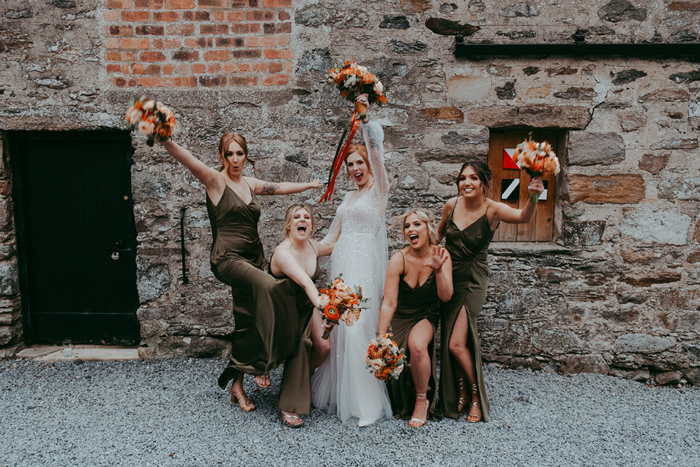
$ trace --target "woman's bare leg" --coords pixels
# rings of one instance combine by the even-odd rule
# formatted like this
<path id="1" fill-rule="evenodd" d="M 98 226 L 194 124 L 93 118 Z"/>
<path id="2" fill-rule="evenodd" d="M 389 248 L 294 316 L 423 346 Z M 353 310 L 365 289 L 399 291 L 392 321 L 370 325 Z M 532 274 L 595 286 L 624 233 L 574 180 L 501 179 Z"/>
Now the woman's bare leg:
<path id="1" fill-rule="evenodd" d="M 459 313 L 453 329 L 449 346 L 449 350 L 458 362 L 466 377 L 467 385 L 468 389 L 472 390 L 471 398 L 472 404 L 468 416 L 468 421 L 478 421 L 481 417 L 481 411 L 479 407 L 473 405 L 474 402 L 479 403 L 479 398 L 478 391 L 474 392 L 472 388 L 478 387 L 475 371 L 475 367 L 473 357 L 471 352 L 467 345 L 469 325 L 468 319 L 465 308 L 463 306 Z M 459 382 L 454 382 L 459 385 Z"/>
<path id="2" fill-rule="evenodd" d="M 417 396 L 412 417 L 408 425 L 416 428 L 421 426 L 426 423 L 429 407 L 429 402 L 426 397 L 431 371 L 431 363 L 428 348 L 433 339 L 434 330 L 431 324 L 427 320 L 423 320 L 414 326 L 409 335 L 408 344 L 410 356 L 411 372 Z"/>

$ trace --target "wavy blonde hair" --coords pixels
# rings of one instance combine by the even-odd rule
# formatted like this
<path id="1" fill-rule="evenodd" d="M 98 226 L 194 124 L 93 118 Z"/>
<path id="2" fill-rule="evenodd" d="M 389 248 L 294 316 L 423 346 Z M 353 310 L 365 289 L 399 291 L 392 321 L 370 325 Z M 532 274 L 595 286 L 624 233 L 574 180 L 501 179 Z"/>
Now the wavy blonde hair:
<path id="1" fill-rule="evenodd" d="M 283 229 L 285 238 L 289 237 L 289 232 L 293 218 L 293 217 L 297 210 L 301 209 L 305 209 L 309 213 L 311 220 L 311 234 L 313 235 L 316 226 L 315 224 L 314 213 L 311 207 L 305 204 L 301 203 L 297 203 L 290 206 L 287 210 L 285 216 L 285 221 Z"/>
<path id="2" fill-rule="evenodd" d="M 425 223 L 428 228 L 429 236 L 429 245 L 437 245 L 437 240 L 436 219 L 432 212 L 422 208 L 414 208 L 398 216 L 393 217 L 394 220 L 391 226 L 392 227 L 400 226 L 404 240 L 407 240 L 404 227 L 406 220 L 410 215 L 415 214 L 418 218 L 420 220 Z"/>

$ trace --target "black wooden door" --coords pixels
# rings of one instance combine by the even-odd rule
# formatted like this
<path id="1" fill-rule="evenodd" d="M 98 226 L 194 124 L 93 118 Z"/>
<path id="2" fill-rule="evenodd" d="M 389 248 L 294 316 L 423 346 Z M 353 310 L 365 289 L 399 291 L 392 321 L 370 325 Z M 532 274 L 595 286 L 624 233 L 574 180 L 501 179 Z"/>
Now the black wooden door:
<path id="1" fill-rule="evenodd" d="M 138 300 L 136 285 L 135 246 L 136 238 L 130 180 L 131 156 L 133 152 L 128 132 L 98 132 L 17 132 L 10 135 L 11 156 L 13 163 L 15 204 L 17 208 L 17 223 L 21 286 L 26 338 L 30 342 L 61 342 L 67 338 L 76 343 L 128 344 L 139 342 L 139 327 L 136 315 Z"/>

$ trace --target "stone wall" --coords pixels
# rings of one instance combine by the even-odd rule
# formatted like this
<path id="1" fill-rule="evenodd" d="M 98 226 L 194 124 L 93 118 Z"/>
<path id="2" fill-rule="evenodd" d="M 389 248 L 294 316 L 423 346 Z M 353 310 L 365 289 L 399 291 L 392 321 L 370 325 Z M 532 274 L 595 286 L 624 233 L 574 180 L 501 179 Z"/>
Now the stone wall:
<path id="1" fill-rule="evenodd" d="M 588 42 L 698 42 L 700 2 L 597 0 L 589 1 L 458 1 L 400 0 L 357 3 L 299 0 L 285 5 L 260 0 L 211 2 L 116 2 L 56 0 L 47 5 L 24 0 L 7 0 L 0 12 L 0 130 L 119 128 L 126 103 L 138 91 L 167 102 L 177 112 L 178 126 L 174 137 L 212 166 L 217 166 L 216 145 L 223 130 L 244 132 L 260 172 L 248 174 L 272 181 L 325 178 L 332 151 L 351 110 L 332 87 L 322 84 L 324 72 L 338 61 L 355 58 L 378 75 L 386 86 L 389 105 L 371 113 L 385 128 L 386 159 L 392 185 L 390 214 L 418 204 L 440 213 L 445 200 L 457 193 L 452 178 L 465 158 L 486 158 L 490 130 L 515 127 L 559 129 L 567 133 L 558 150 L 565 168 L 558 179 L 553 242 L 538 244 L 495 244 L 491 249 L 492 284 L 480 324 L 486 360 L 507 364 L 572 372 L 593 371 L 667 383 L 685 378 L 696 385 L 700 380 L 700 183 L 698 143 L 700 124 L 700 67 L 690 60 L 607 57 L 482 57 L 472 60 L 454 58 L 454 33 L 464 34 L 467 42 L 521 43 L 572 42 L 574 33 L 584 34 Z M 138 234 L 139 312 L 144 356 L 221 355 L 233 326 L 228 288 L 213 278 L 208 263 L 210 236 L 202 186 L 164 153 L 134 138 L 136 150 L 132 178 Z M 292 202 L 318 200 L 320 192 L 264 199 L 260 229 L 267 255 L 278 241 L 285 207 Z M 0 262 L 14 286 L 0 315 L 0 345 L 11 346 L 20 339 L 14 247 Z M 234 11 L 276 11 L 275 23 L 287 23 L 281 12 L 290 14 L 291 32 L 268 28 L 261 36 L 239 33 Z M 238 49 L 257 50 L 255 36 L 277 40 L 277 50 L 292 58 L 269 59 L 266 70 L 243 72 L 239 67 L 256 60 L 233 56 Z M 147 26 L 147 40 L 181 41 L 176 49 L 162 49 L 163 63 L 148 62 L 123 42 L 137 37 Z M 125 10 L 178 13 L 178 28 L 192 27 L 191 35 L 173 32 L 150 15 L 148 23 L 130 20 Z M 187 207 L 185 226 L 190 284 L 182 285 L 179 258 L 179 207 Z M 180 49 L 196 55 L 207 72 L 196 74 L 193 63 L 166 69 Z M 2 239 L 13 237 L 10 193 L 3 194 Z M 340 194 L 317 209 L 321 236 L 331 220 Z M 196 76 L 196 90 L 178 86 L 172 81 L 142 81 L 148 75 L 165 79 Z M 289 80 L 264 83 L 267 76 L 277 75 L 269 63 L 282 63 Z M 211 35 L 198 18 L 208 12 L 218 26 Z M 226 60 L 206 60 L 208 50 L 226 50 Z M 232 85 L 241 74 L 258 77 L 244 86 Z M 389 232 L 392 250 L 400 246 L 399 232 Z M 206 76 L 222 76 L 217 85 Z M 186 45 L 188 37 L 204 44 Z"/>

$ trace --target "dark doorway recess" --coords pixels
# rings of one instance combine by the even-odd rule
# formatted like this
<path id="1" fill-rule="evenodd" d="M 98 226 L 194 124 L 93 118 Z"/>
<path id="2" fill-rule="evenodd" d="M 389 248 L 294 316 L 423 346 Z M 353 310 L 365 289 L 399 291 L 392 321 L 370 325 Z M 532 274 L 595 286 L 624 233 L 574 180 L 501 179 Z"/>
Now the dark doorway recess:
<path id="1" fill-rule="evenodd" d="M 107 131 L 80 132 L 10 132 L 9 137 L 17 227 L 24 331 L 26 341 L 57 343 L 69 339 L 74 343 L 133 344 L 139 340 L 139 326 L 136 314 L 138 306 L 135 257 L 136 237 L 130 179 L 132 149 L 129 132 Z"/>

